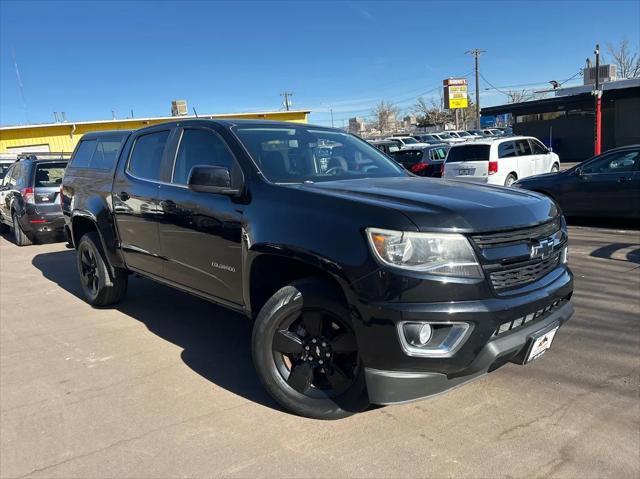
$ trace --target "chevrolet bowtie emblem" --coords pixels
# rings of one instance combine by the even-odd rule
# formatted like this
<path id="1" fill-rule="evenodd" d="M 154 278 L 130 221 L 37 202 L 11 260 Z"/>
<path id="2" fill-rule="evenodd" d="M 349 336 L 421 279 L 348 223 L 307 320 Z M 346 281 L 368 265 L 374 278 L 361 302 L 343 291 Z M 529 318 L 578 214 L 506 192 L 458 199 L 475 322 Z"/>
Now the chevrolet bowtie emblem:
<path id="1" fill-rule="evenodd" d="M 553 239 L 546 239 L 537 241 L 531 245 L 530 254 L 531 259 L 537 258 L 544 259 L 550 255 L 553 251 L 554 242 Z"/>

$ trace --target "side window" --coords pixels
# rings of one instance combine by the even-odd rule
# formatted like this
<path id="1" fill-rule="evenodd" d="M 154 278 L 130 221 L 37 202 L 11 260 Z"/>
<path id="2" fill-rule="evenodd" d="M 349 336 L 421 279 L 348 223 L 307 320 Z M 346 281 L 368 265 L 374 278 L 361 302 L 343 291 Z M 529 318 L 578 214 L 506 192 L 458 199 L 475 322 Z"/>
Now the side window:
<path id="1" fill-rule="evenodd" d="M 174 168 L 173 179 L 173 183 L 186 185 L 192 168 L 197 165 L 221 166 L 231 169 L 234 160 L 230 152 L 221 138 L 216 134 L 210 131 L 201 129 L 185 129 L 183 132 Z"/>
<path id="2" fill-rule="evenodd" d="M 97 140 L 82 140 L 80 143 L 72 160 L 70 166 L 80 168 L 85 168 L 89 167 L 90 162 L 96 148 Z"/>
<path id="3" fill-rule="evenodd" d="M 161 176 L 161 166 L 163 153 L 170 131 L 166 130 L 139 136 L 136 140 L 129 160 L 128 171 L 137 177 L 149 180 L 159 180 Z"/>
<path id="4" fill-rule="evenodd" d="M 116 162 L 118 153 L 122 142 L 122 138 L 116 137 L 111 138 L 109 137 L 99 139 L 97 145 L 90 162 L 90 167 L 93 168 L 105 170 L 111 170 Z"/>
<path id="5" fill-rule="evenodd" d="M 15 184 L 15 180 L 13 178 L 13 173 L 15 169 L 15 166 L 11 166 L 7 172 L 3 180 L 3 185 L 13 185 Z"/>
<path id="6" fill-rule="evenodd" d="M 528 140 L 526 139 L 521 139 L 515 141 L 516 148 L 518 157 L 519 156 L 527 156 L 532 155 L 532 153 L 530 145 Z"/>
<path id="7" fill-rule="evenodd" d="M 515 145 L 513 141 L 510 141 L 499 144 L 498 149 L 498 158 L 516 157 L 516 150 Z"/>
<path id="8" fill-rule="evenodd" d="M 548 152 L 547 148 L 543 145 L 537 140 L 535 139 L 531 139 L 530 142 L 532 147 L 532 151 L 534 155 L 545 154 L 549 153 Z"/>
<path id="9" fill-rule="evenodd" d="M 640 151 L 627 151 L 614 153 L 596 159 L 586 166 L 582 168 L 583 173 L 588 174 L 596 174 L 619 173 L 633 171 L 640 161 Z"/>
<path id="10" fill-rule="evenodd" d="M 12 177 L 13 183 L 11 184 L 21 187 L 25 187 L 27 182 L 25 175 L 27 169 L 24 162 L 19 162 L 15 167 L 13 171 Z"/>

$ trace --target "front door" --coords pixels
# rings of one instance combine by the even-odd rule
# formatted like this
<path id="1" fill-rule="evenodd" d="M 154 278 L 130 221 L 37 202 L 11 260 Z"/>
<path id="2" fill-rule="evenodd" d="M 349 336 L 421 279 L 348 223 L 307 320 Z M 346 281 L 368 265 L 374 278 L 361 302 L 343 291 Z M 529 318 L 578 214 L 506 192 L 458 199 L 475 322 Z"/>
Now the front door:
<path id="1" fill-rule="evenodd" d="M 147 131 L 133 139 L 132 150 L 123 168 L 119 168 L 114 181 L 113 192 L 113 206 L 123 254 L 127 265 L 136 270 L 158 276 L 163 276 L 163 262 L 159 237 L 158 223 L 163 212 L 159 205 L 159 187 L 162 176 L 162 166 L 166 148 L 171 130 L 166 128 L 153 131 Z"/>
<path id="2" fill-rule="evenodd" d="M 563 203 L 567 214 L 590 216 L 629 216 L 633 210 L 634 184 L 634 173 L 640 161 L 640 150 L 624 150 L 602 155 L 592 160 L 580 168 L 581 175 L 575 174 L 568 183 L 563 194 Z"/>
<path id="3" fill-rule="evenodd" d="M 536 161 L 537 155 L 533 155 L 531 149 L 528 139 L 519 139 L 515 141 L 516 153 L 517 151 L 518 178 L 524 178 L 536 174 Z"/>
<path id="4" fill-rule="evenodd" d="M 162 211 L 160 234 L 163 254 L 166 259 L 165 276 L 170 280 L 187 287 L 225 301 L 240 305 L 242 301 L 242 251 L 241 247 L 242 217 L 242 205 L 235 202 L 233 198 L 225 195 L 193 191 L 187 187 L 191 169 L 197 165 L 222 166 L 231 169 L 239 167 L 227 145 L 217 132 L 207 127 L 189 127 L 181 131 L 170 184 L 163 184 L 160 188 L 160 204 Z"/>

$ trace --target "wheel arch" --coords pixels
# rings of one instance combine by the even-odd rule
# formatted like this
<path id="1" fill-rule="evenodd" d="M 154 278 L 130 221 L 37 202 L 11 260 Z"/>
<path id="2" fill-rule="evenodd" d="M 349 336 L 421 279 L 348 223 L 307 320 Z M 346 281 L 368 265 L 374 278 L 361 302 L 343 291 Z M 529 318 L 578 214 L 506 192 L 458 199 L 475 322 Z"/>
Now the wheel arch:
<path id="1" fill-rule="evenodd" d="M 78 249 L 78 244 L 82 236 L 88 232 L 94 231 L 98 235 L 110 273 L 114 274 L 114 268 L 124 268 L 126 267 L 117 246 L 118 242 L 113 229 L 108 222 L 92 212 L 85 210 L 74 210 L 71 215 L 70 224 L 71 242 L 75 249 Z"/>
<path id="2" fill-rule="evenodd" d="M 311 277 L 316 277 L 330 284 L 348 305 L 348 299 L 345 291 L 346 281 L 317 262 L 313 262 L 306 258 L 286 256 L 272 253 L 262 253 L 254 256 L 248 266 L 245 281 L 245 300 L 252 317 L 256 317 L 262 307 L 274 293 L 284 286 L 296 280 Z"/>

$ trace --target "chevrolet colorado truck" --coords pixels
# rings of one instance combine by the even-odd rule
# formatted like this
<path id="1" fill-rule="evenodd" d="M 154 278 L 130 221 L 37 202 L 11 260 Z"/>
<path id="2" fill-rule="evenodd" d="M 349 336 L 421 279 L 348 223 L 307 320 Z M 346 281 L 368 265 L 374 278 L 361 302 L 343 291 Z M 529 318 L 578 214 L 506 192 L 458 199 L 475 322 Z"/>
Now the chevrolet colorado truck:
<path id="1" fill-rule="evenodd" d="M 572 315 L 573 276 L 567 265 L 567 227 L 558 206 L 546 196 L 524 190 L 421 177 L 411 174 L 365 141 L 336 129 L 269 121 L 200 119 L 170 122 L 138 130 L 91 133 L 82 136 L 65 173 L 61 193 L 67 233 L 77 252 L 77 266 L 86 300 L 95 307 L 105 307 L 123 299 L 131 272 L 233 309 L 253 319 L 252 356 L 260 380 L 272 397 L 288 411 L 311 418 L 336 419 L 364 410 L 370 404 L 397 404 L 441 393 L 510 362 L 523 365 L 545 354 L 558 330 Z"/>

